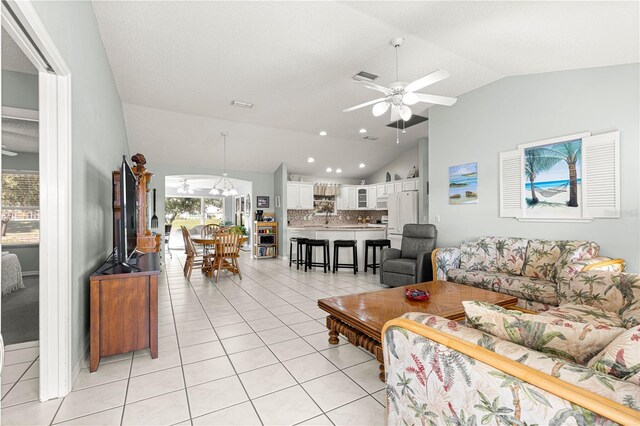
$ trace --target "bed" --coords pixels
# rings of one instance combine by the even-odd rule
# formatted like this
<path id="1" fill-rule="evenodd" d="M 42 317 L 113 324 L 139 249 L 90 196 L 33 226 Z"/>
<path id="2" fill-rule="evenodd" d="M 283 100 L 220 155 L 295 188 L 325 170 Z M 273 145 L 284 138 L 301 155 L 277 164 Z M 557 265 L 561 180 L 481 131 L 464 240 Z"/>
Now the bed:
<path id="1" fill-rule="evenodd" d="M 6 295 L 14 291 L 25 288 L 22 277 L 21 265 L 16 254 L 7 252 L 2 252 L 2 262 L 1 266 L 2 270 L 1 287 L 1 294 Z"/>

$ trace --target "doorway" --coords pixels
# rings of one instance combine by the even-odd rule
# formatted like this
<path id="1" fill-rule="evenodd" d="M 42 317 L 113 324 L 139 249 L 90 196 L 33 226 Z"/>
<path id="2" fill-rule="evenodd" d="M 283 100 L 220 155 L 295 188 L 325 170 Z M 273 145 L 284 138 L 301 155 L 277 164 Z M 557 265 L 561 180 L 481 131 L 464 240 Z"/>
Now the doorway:
<path id="1" fill-rule="evenodd" d="M 26 123 L 28 117 L 18 116 L 30 108 L 3 108 L 2 129 L 22 128 L 23 144 L 27 135 L 37 132 L 37 170 L 29 170 L 25 164 L 27 156 L 23 146 L 7 147 L 6 151 L 16 155 L 2 155 L 3 185 L 15 186 L 13 202 L 7 198 L 3 187 L 2 219 L 6 221 L 6 232 L 16 240 L 29 241 L 26 246 L 35 244 L 35 234 L 39 234 L 36 250 L 32 250 L 32 261 L 37 250 L 37 308 L 31 305 L 38 315 L 37 330 L 38 345 L 28 342 L 17 343 L 24 347 L 14 353 L 7 353 L 7 359 L 35 354 L 36 358 L 32 363 L 29 371 L 22 372 L 7 365 L 2 373 L 4 383 L 11 374 L 16 381 L 37 379 L 38 387 L 36 392 L 32 381 L 28 394 L 30 398 L 36 397 L 42 401 L 63 396 L 70 392 L 73 380 L 73 366 L 71 362 L 71 317 L 69 308 L 71 304 L 71 175 L 71 73 L 42 24 L 30 1 L 21 2 L 2 0 L 2 30 L 0 40 L 3 50 L 10 42 L 20 54 L 23 65 L 30 63 L 35 70 L 34 77 L 37 82 L 37 101 L 31 112 L 31 123 Z M 15 157 L 14 165 L 9 170 L 4 164 L 9 156 Z M 8 89 L 16 86 L 5 85 L 5 90 L 0 92 L 3 101 L 8 98 Z M 28 264 L 28 257 L 15 255 L 22 266 Z M 8 133 L 2 132 L 3 143 L 10 140 Z M 0 79 L 10 78 L 3 70 Z M 8 61 L 3 52 L 2 62 Z M 34 206 L 36 197 L 40 205 Z M 12 231 L 12 225 L 20 226 Z M 22 87 L 23 93 L 29 90 Z M 0 329 L 4 328 L 0 320 Z"/>

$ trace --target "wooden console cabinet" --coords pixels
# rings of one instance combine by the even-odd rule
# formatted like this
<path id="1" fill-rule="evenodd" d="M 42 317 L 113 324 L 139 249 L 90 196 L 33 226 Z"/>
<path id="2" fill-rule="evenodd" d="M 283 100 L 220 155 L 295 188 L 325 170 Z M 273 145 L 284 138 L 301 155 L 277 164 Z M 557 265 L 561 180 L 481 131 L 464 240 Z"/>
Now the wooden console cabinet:
<path id="1" fill-rule="evenodd" d="M 158 253 L 136 253 L 132 258 L 137 268 L 133 273 L 111 261 L 105 262 L 90 278 L 90 371 L 95 372 L 102 357 L 150 348 L 151 358 L 158 358 L 158 277 L 160 273 L 160 262 Z"/>

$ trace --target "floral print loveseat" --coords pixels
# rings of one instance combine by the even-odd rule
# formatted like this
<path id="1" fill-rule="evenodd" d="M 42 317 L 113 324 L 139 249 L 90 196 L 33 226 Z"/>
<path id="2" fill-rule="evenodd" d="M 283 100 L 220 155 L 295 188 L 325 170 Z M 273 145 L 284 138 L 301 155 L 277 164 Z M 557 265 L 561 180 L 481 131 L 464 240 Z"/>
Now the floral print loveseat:
<path id="1" fill-rule="evenodd" d="M 624 260 L 599 256 L 599 245 L 590 241 L 581 241 L 559 240 L 555 241 L 500 237 L 482 237 L 476 242 L 463 242 L 459 247 L 437 248 L 432 254 L 434 280 L 444 280 L 483 288 L 518 297 L 518 307 L 536 311 L 542 311 L 559 304 L 558 287 L 583 270 L 595 270 L 622 271 L 624 267 Z"/>
<path id="2" fill-rule="evenodd" d="M 387 425 L 394 425 L 579 425 L 640 424 L 640 275 L 587 270 L 576 275 L 560 287 L 561 303 L 559 308 L 532 317 L 545 317 L 564 327 L 565 318 L 581 320 L 586 329 L 611 330 L 607 322 L 623 328 L 620 335 L 587 362 L 571 362 L 551 351 L 540 351 L 528 348 L 536 345 L 547 345 L 554 337 L 561 341 L 562 337 L 533 328 L 536 341 L 517 344 L 472 327 L 477 318 L 468 318 L 468 325 L 423 313 L 409 313 L 386 324 L 383 333 L 383 347 L 387 388 Z M 519 324 L 512 332 L 526 333 L 527 324 Z"/>

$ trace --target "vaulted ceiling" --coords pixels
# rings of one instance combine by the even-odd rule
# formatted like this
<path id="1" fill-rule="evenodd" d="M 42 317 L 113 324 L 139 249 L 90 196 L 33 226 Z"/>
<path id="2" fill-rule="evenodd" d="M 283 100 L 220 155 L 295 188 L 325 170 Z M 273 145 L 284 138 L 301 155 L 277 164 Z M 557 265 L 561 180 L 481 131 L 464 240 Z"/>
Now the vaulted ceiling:
<path id="1" fill-rule="evenodd" d="M 131 150 L 143 152 L 151 162 L 222 168 L 220 131 L 228 130 L 228 169 L 271 172 L 284 160 L 298 174 L 325 175 L 325 167 L 342 168 L 344 177 L 366 177 L 428 135 L 427 122 L 408 129 L 396 145 L 396 130 L 386 127 L 388 116 L 374 118 L 368 108 L 349 113 L 340 112 L 345 108 L 378 97 L 376 92 L 360 87 L 351 77 L 362 69 L 380 76 L 377 82 L 384 84 L 395 81 L 395 56 L 388 40 L 399 35 L 406 39 L 399 52 L 401 81 L 411 81 L 442 67 L 450 72 L 451 77 L 422 91 L 438 95 L 457 96 L 506 76 L 635 62 L 639 61 L 638 2 L 166 2 L 110 2 L 94 2 L 95 13 L 122 100 Z M 229 104 L 232 99 L 255 103 L 252 109 L 236 108 Z M 361 127 L 380 139 L 374 142 L 362 140 Z M 414 112 L 427 116 L 429 104 L 417 104 Z M 314 164 L 306 163 L 309 156 L 316 158 Z M 362 161 L 368 166 L 364 170 L 357 167 Z M 320 130 L 328 131 L 328 136 L 318 136 Z"/>

